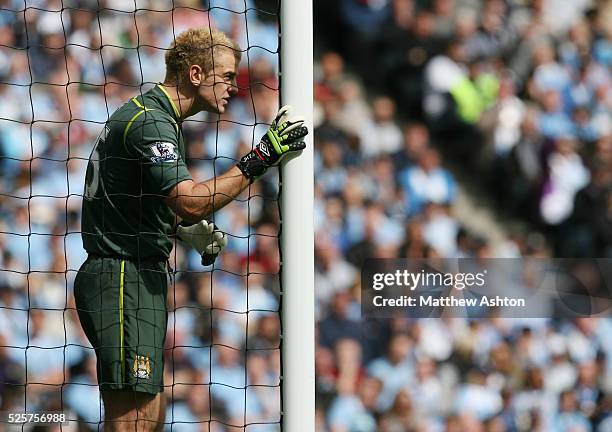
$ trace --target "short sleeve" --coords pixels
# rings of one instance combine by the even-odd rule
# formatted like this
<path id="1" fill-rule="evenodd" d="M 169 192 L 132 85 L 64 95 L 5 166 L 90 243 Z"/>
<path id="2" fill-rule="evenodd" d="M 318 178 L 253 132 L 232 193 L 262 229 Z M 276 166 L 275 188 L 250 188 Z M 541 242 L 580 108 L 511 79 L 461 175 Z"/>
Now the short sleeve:
<path id="1" fill-rule="evenodd" d="M 178 127 L 169 117 L 155 116 L 150 112 L 144 112 L 142 120 L 131 126 L 125 136 L 125 142 L 126 150 L 137 158 L 144 181 L 151 192 L 165 194 L 178 183 L 192 178 L 185 164 L 183 150 L 179 144 Z"/>

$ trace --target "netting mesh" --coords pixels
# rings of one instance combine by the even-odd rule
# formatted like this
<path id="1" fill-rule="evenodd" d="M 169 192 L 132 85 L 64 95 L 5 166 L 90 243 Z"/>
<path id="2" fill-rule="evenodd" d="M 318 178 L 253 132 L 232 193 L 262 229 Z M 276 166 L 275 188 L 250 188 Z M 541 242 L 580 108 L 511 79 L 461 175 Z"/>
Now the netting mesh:
<path id="1" fill-rule="evenodd" d="M 238 77 L 239 92 L 223 116 L 201 113 L 182 122 L 189 169 L 195 181 L 206 180 L 227 170 L 258 141 L 278 108 L 278 9 L 277 2 L 194 0 L 174 1 L 0 0 L 0 205 L 1 219 L 0 326 L 0 412 L 65 412 L 71 426 L 89 430 L 99 430 L 104 415 L 97 383 L 95 354 L 80 325 L 73 294 L 74 278 L 86 255 L 81 243 L 81 209 L 85 172 L 92 147 L 110 115 L 131 97 L 143 94 L 164 79 L 164 53 L 176 36 L 192 26 L 218 27 L 239 43 L 243 51 Z M 278 177 L 274 171 L 213 216 L 215 224 L 230 235 L 229 246 L 211 267 L 201 267 L 199 254 L 177 242 L 170 258 L 171 271 L 167 303 L 168 313 L 164 379 L 167 401 L 166 430 L 228 430 L 271 431 L 280 429 L 280 279 Z"/>

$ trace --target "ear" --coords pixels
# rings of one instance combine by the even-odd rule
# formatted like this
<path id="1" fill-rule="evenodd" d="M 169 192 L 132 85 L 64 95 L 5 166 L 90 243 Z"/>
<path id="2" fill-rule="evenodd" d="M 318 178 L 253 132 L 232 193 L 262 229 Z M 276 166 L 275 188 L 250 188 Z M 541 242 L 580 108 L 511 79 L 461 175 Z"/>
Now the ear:
<path id="1" fill-rule="evenodd" d="M 190 81 L 192 85 L 197 86 L 201 86 L 200 85 L 204 79 L 204 77 L 202 69 L 199 65 L 191 65 L 189 68 L 189 81 Z"/>

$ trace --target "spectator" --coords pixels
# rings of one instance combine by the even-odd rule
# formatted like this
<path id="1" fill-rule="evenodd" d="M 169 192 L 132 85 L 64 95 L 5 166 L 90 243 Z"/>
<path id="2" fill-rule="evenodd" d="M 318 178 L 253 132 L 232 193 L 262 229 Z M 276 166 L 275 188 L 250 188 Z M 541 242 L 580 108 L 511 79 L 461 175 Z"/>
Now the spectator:
<path id="1" fill-rule="evenodd" d="M 414 365 L 411 356 L 411 352 L 413 345 L 413 341 L 405 334 L 399 333 L 392 336 L 390 341 L 387 356 L 373 360 L 368 366 L 369 375 L 381 381 L 382 387 L 380 394 L 377 400 L 377 409 L 381 411 L 386 411 L 392 406 L 397 395 L 403 386 L 407 385 L 411 385 L 414 374 Z"/>
<path id="2" fill-rule="evenodd" d="M 590 432 L 592 428 L 587 418 L 577 410 L 577 403 L 575 395 L 573 391 L 568 390 L 561 393 L 559 397 L 559 416 L 555 422 L 553 427 L 562 432 L 568 431 L 585 432 Z"/>
<path id="3" fill-rule="evenodd" d="M 402 397 L 405 403 L 410 401 L 411 408 L 415 410 L 413 416 L 421 418 L 426 417 L 438 417 L 443 411 L 445 401 L 443 392 L 444 390 L 441 382 L 438 376 L 437 366 L 434 360 L 423 356 L 417 359 L 415 369 L 415 383 L 405 388 L 407 394 Z"/>
<path id="4" fill-rule="evenodd" d="M 395 103 L 390 97 L 377 97 L 373 102 L 373 117 L 371 121 L 367 121 L 361 125 L 359 132 L 360 136 L 362 155 L 367 159 L 383 154 L 390 154 L 398 151 L 401 146 L 402 135 L 400 129 L 394 121 L 395 113 Z"/>
<path id="5" fill-rule="evenodd" d="M 423 237 L 426 244 L 442 256 L 452 256 L 456 254 L 457 250 L 456 238 L 458 231 L 458 227 L 456 221 L 448 214 L 448 210 L 443 206 L 433 202 L 430 202 L 425 205 L 425 215 L 423 223 Z"/>
<path id="6" fill-rule="evenodd" d="M 350 318 L 349 313 L 351 299 L 349 294 L 345 291 L 340 291 L 335 293 L 332 299 L 330 311 L 326 318 L 322 319 L 318 327 L 318 335 L 321 346 L 332 349 L 335 346 L 338 340 L 347 338 L 356 340 L 362 342 L 362 338 L 361 331 L 355 320 Z"/>
<path id="7" fill-rule="evenodd" d="M 413 411 L 412 400 L 407 390 L 401 389 L 397 394 L 391 408 L 380 420 L 379 424 L 382 430 L 386 432 L 401 431 L 413 429 L 418 421 L 418 418 Z"/>
<path id="8" fill-rule="evenodd" d="M 371 412 L 375 407 L 376 396 L 380 390 L 380 386 L 379 381 L 373 378 L 368 378 L 359 388 L 358 394 L 350 382 L 339 382 L 338 389 L 338 397 L 332 402 L 328 416 L 328 422 L 330 425 L 330 432 L 360 431 L 367 432 L 372 432 L 376 431 L 376 422 Z"/>
<path id="9" fill-rule="evenodd" d="M 563 251 L 565 256 L 591 257 L 596 256 L 610 256 L 612 241 L 612 221 L 609 210 L 612 199 L 612 176 L 608 164 L 602 161 L 597 161 L 592 169 L 591 182 L 576 194 L 574 209 L 567 232 L 569 234 L 564 241 Z"/>
<path id="10" fill-rule="evenodd" d="M 429 132 L 425 125 L 421 123 L 411 123 L 404 128 L 403 137 L 403 148 L 392 155 L 395 171 L 400 172 L 411 165 L 416 164 L 424 151 L 428 149 L 430 142 Z"/>
<path id="11" fill-rule="evenodd" d="M 456 188 L 455 182 L 451 174 L 441 166 L 440 154 L 435 149 L 427 149 L 420 157 L 417 166 L 406 168 L 398 174 L 398 182 L 406 192 L 407 206 L 409 214 L 413 215 L 421 212 L 425 203 L 430 202 L 445 204 L 452 203 L 455 198 Z"/>
<path id="12" fill-rule="evenodd" d="M 25 373 L 23 367 L 9 357 L 8 348 L 8 338 L 0 333 L 0 394 L 2 394 L 2 399 L 0 402 L 0 407 L 5 410 L 14 409 L 18 407 L 20 395 L 22 395 L 21 389 L 25 380 Z"/>
<path id="13" fill-rule="evenodd" d="M 544 110 L 540 115 L 538 128 L 543 137 L 551 139 L 558 139 L 573 134 L 573 124 L 571 119 L 563 109 L 560 93 L 555 89 L 550 89 L 543 92 L 541 99 Z"/>
<path id="14" fill-rule="evenodd" d="M 336 244 L 322 237 L 317 245 L 315 253 L 316 262 L 315 267 L 315 279 L 316 283 L 319 288 L 316 295 L 317 301 L 325 305 L 329 303 L 337 293 L 345 293 L 353 284 L 357 276 L 357 270 L 349 263 L 341 258 L 341 252 Z"/>
<path id="15" fill-rule="evenodd" d="M 547 157 L 548 178 L 544 185 L 543 194 L 540 201 L 540 210 L 543 221 L 551 225 L 557 225 L 567 219 L 573 211 L 576 192 L 588 185 L 590 175 L 577 151 L 577 143 L 573 137 L 560 137 L 555 144 L 555 150 Z"/>
<path id="16" fill-rule="evenodd" d="M 79 421 L 87 424 L 93 428 L 98 426 L 104 417 L 104 407 L 101 401 L 96 372 L 96 360 L 94 355 L 88 355 L 85 361 L 85 369 L 82 374 L 76 375 L 70 384 L 64 390 L 64 397 L 67 403 L 75 412 Z"/>
<path id="17" fill-rule="evenodd" d="M 463 415 L 471 415 L 480 420 L 483 421 L 501 410 L 502 406 L 502 400 L 500 396 L 494 389 L 487 386 L 487 375 L 482 371 L 475 369 L 468 371 L 467 383 L 458 387 L 454 410 L 457 413 Z"/>

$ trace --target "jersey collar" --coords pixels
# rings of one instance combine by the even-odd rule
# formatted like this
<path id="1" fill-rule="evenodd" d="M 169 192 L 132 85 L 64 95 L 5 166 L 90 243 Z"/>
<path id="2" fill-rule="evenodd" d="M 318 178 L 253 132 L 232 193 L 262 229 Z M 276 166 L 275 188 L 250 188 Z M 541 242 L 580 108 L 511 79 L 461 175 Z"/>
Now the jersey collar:
<path id="1" fill-rule="evenodd" d="M 162 105 L 170 114 L 174 116 L 176 121 L 180 121 L 180 113 L 177 108 L 169 94 L 162 84 L 156 84 L 155 90 L 159 89 L 160 95 L 160 101 Z"/>

